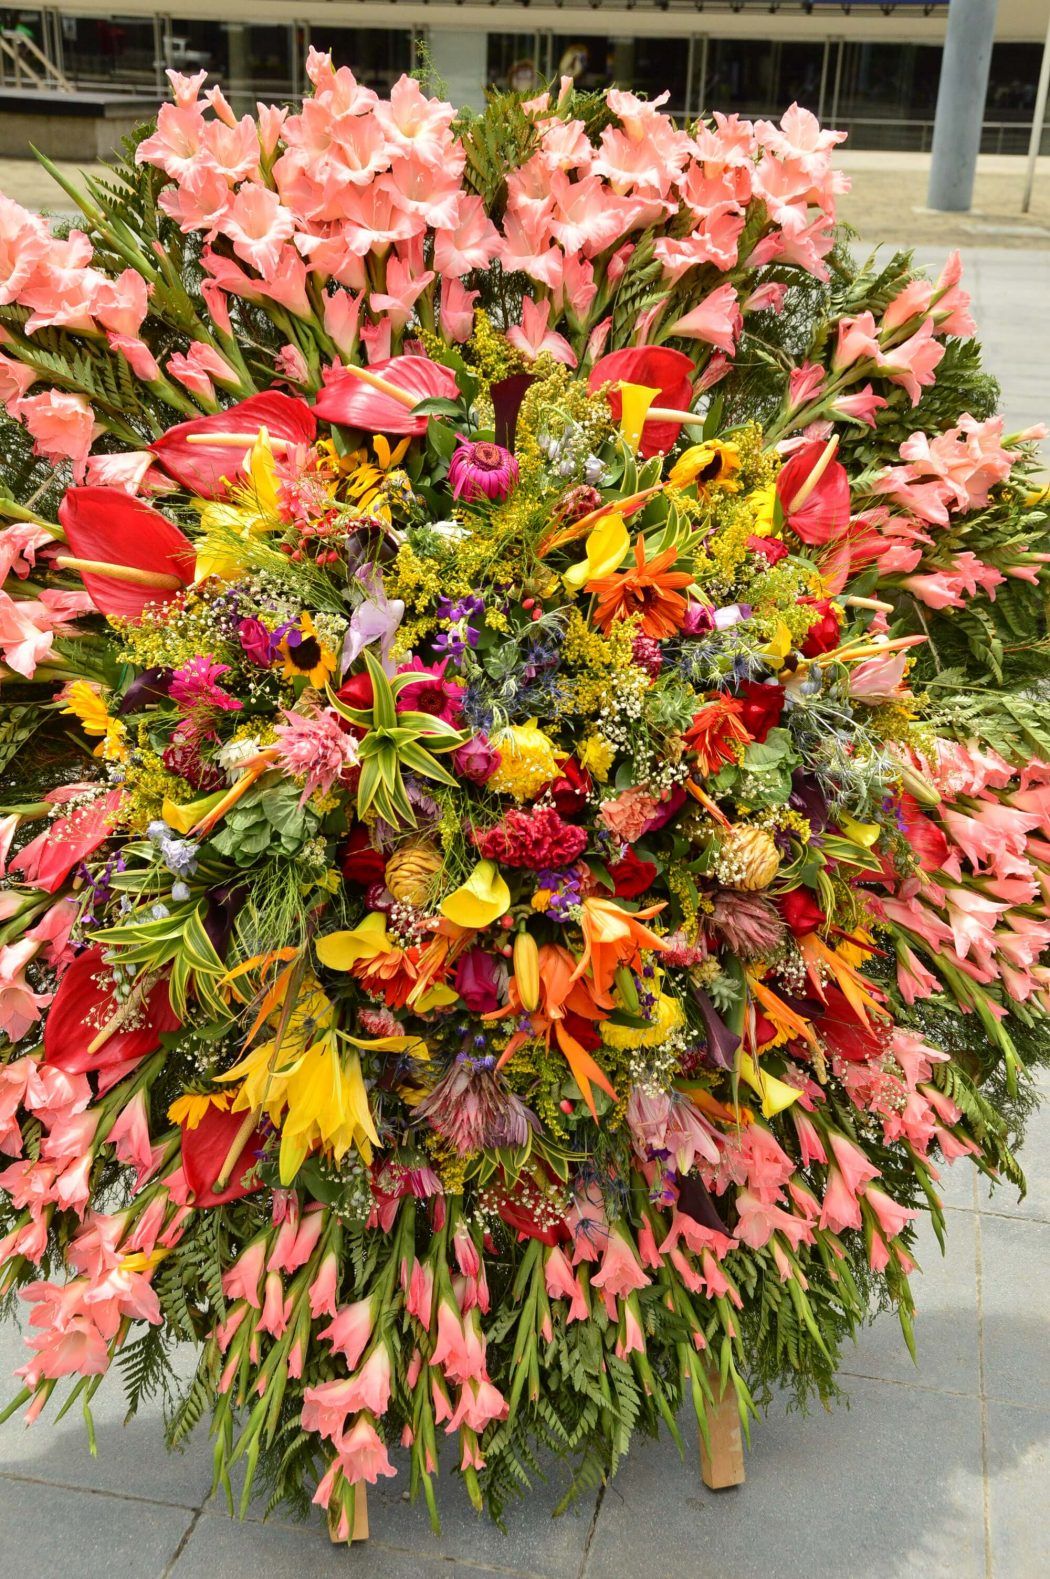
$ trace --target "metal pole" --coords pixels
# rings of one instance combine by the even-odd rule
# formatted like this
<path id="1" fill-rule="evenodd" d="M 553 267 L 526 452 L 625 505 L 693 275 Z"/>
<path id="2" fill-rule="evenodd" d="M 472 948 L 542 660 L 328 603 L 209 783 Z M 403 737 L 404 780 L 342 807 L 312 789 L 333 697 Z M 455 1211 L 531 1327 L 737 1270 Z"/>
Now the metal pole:
<path id="1" fill-rule="evenodd" d="M 1050 17 L 1048 17 L 1047 31 L 1043 51 L 1028 152 L 1025 187 L 1021 207 L 1022 214 L 1029 212 L 1045 120 L 1048 92 L 1050 88 Z"/>
<path id="2" fill-rule="evenodd" d="M 832 101 L 830 124 L 834 127 L 838 123 L 841 85 L 845 45 L 845 40 L 840 37 L 837 41 L 837 52 Z"/>
<path id="3" fill-rule="evenodd" d="M 698 94 L 697 109 L 698 115 L 707 115 L 706 91 L 708 68 L 709 38 L 706 33 L 702 36 L 701 47 L 701 58 L 698 85 Z"/>
<path id="4" fill-rule="evenodd" d="M 828 73 L 830 46 L 830 39 L 824 39 L 817 113 L 818 122 L 824 122 L 824 107 Z"/>
<path id="5" fill-rule="evenodd" d="M 929 209 L 954 212 L 970 211 L 977 160 L 979 153 L 998 0 L 950 0 L 937 101 L 927 202 Z"/>
<path id="6" fill-rule="evenodd" d="M 685 100 L 683 112 L 683 123 L 688 127 L 692 114 L 692 102 L 694 82 L 695 62 L 695 36 L 691 31 L 688 37 L 686 75 L 686 85 Z"/>

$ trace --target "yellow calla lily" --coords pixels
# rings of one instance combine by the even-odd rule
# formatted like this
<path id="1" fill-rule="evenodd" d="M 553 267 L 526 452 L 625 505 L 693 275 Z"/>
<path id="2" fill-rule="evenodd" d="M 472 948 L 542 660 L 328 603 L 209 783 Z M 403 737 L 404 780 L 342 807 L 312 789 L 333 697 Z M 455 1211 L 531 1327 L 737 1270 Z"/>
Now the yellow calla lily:
<path id="1" fill-rule="evenodd" d="M 183 835 L 188 835 L 197 822 L 221 802 L 227 792 L 221 789 L 209 795 L 179 806 L 166 796 L 162 804 L 161 814 L 164 821 L 177 832 Z"/>
<path id="2" fill-rule="evenodd" d="M 568 569 L 563 576 L 563 583 L 571 590 L 577 590 L 590 581 L 611 574 L 617 570 L 630 548 L 630 535 L 621 514 L 614 511 L 603 517 L 587 537 L 584 547 L 585 558 Z"/>
<path id="3" fill-rule="evenodd" d="M 424 1013 L 432 1009 L 446 1007 L 459 1000 L 459 995 L 454 989 L 443 983 L 436 983 L 412 1002 L 412 1006 L 417 1012 Z M 418 1057 L 425 1056 L 418 1052 L 413 1055 Z"/>
<path id="4" fill-rule="evenodd" d="M 783 662 L 792 650 L 793 642 L 790 630 L 783 621 L 778 621 L 773 634 L 769 641 L 761 650 L 762 654 L 778 664 Z"/>
<path id="5" fill-rule="evenodd" d="M 632 451 L 637 451 L 640 444 L 645 421 L 651 406 L 660 392 L 659 388 L 624 382 L 619 387 L 622 403 L 620 425 L 621 434 Z"/>
<path id="6" fill-rule="evenodd" d="M 317 941 L 316 952 L 321 963 L 333 970 L 348 971 L 360 961 L 374 959 L 394 948 L 388 939 L 386 919 L 382 913 L 372 912 L 367 915 L 357 928 L 333 932 Z"/>
<path id="7" fill-rule="evenodd" d="M 877 825 L 860 822 L 845 811 L 840 811 L 835 815 L 841 832 L 847 838 L 866 849 L 872 849 L 879 838 L 882 829 Z"/>
<path id="8" fill-rule="evenodd" d="M 769 1119 L 792 1105 L 800 1096 L 800 1090 L 758 1068 L 749 1055 L 741 1053 L 739 1057 L 739 1070 L 742 1080 L 760 1097 L 763 1116 Z"/>
<path id="9" fill-rule="evenodd" d="M 509 909 L 511 901 L 510 891 L 495 862 L 486 859 L 478 862 L 465 882 L 444 900 L 440 907 L 441 913 L 449 920 L 462 927 L 477 930 L 492 924 Z"/>

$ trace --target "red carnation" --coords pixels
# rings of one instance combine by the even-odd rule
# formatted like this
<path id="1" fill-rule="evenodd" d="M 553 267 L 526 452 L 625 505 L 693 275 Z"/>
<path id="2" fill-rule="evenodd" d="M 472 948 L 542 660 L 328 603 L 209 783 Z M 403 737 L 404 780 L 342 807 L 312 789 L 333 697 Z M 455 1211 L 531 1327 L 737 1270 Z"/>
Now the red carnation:
<path id="1" fill-rule="evenodd" d="M 776 903 L 785 922 L 791 932 L 797 936 L 803 936 L 813 931 L 825 922 L 826 914 L 807 887 L 801 887 L 778 896 Z"/>
<path id="2" fill-rule="evenodd" d="M 387 858 L 372 847 L 367 829 L 360 823 L 351 829 L 343 849 L 342 872 L 345 880 L 367 887 L 373 883 L 383 881 Z"/>
<path id="3" fill-rule="evenodd" d="M 529 810 L 509 810 L 499 824 L 476 836 L 476 843 L 482 856 L 504 866 L 528 868 L 534 870 L 563 868 L 573 863 L 582 853 L 587 843 L 587 831 L 565 821 L 553 807 L 536 807 Z"/>
<path id="4" fill-rule="evenodd" d="M 754 741 L 760 743 L 765 741 L 771 729 L 779 723 L 784 703 L 784 691 L 778 684 L 768 685 L 753 681 L 747 681 L 742 684 L 738 693 L 738 699 L 742 705 L 738 716 Z"/>

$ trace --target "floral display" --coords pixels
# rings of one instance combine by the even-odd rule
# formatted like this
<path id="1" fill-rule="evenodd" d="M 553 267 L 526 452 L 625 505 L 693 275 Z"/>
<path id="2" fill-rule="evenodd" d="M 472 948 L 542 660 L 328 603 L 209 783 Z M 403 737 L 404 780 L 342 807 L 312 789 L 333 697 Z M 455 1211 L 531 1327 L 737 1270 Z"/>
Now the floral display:
<path id="1" fill-rule="evenodd" d="M 58 228 L 0 196 L 1 670 L 0 1293 L 23 1314 L 28 1350 L 7 1415 L 89 1408 L 106 1372 L 119 1371 L 131 1408 L 160 1394 L 173 1446 L 209 1419 L 217 1490 L 324 1509 L 338 1538 L 352 1536 L 356 1486 L 397 1474 L 437 1520 L 442 1462 L 497 1519 L 552 1452 L 568 1464 L 559 1508 L 612 1475 L 636 1432 L 679 1434 L 727 1389 L 747 1423 L 777 1387 L 830 1400 L 844 1346 L 878 1307 L 893 1307 L 911 1347 L 917 1218 L 945 1230 L 939 1183 L 949 1162 L 1022 1186 L 1014 1150 L 1050 1013 L 1050 733 L 1042 715 L 1050 538 L 1033 431 L 1007 434 L 979 356 L 957 256 L 931 282 L 903 254 L 856 264 L 835 228 L 837 134 L 794 105 L 777 124 L 717 114 L 684 128 L 632 93 L 560 90 L 460 114 L 412 77 L 381 98 L 314 51 L 303 105 L 237 117 L 218 89 L 170 72 L 174 97 L 106 180 L 71 188 L 84 228 Z"/>

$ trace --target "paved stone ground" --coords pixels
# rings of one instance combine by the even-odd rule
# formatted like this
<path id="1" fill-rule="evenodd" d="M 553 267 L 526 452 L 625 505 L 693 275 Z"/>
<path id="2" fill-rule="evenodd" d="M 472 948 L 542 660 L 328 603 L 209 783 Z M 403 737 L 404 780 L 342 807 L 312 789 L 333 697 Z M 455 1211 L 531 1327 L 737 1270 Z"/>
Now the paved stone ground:
<path id="1" fill-rule="evenodd" d="M 147 1411 L 124 1429 L 119 1388 L 105 1385 L 97 1398 L 98 1457 L 89 1457 L 78 1415 L 22 1433 L 14 1421 L 0 1432 L 0 1579 L 31 1572 L 42 1579 L 298 1579 L 441 1579 L 453 1574 L 475 1579 L 634 1579 L 667 1573 L 695 1579 L 1016 1579 L 1040 1579 L 1050 1571 L 1050 1533 L 1045 1514 L 1050 1461 L 1050 1100 L 1031 1125 L 1024 1157 L 1031 1185 L 1025 1201 L 989 1188 L 961 1163 L 946 1176 L 950 1242 L 944 1259 L 928 1233 L 920 1246 L 925 1275 L 917 1280 L 919 1365 L 913 1367 L 892 1316 L 867 1329 L 844 1368 L 849 1407 L 802 1417 L 776 1404 L 754 1431 L 746 1486 L 716 1495 L 703 1490 L 693 1449 L 683 1464 L 669 1443 L 640 1445 L 610 1488 L 572 1515 L 551 1522 L 554 1488 L 511 1512 L 509 1537 L 476 1520 L 450 1485 L 444 1534 L 433 1538 L 421 1508 L 402 1502 L 396 1481 L 370 1497 L 373 1537 L 367 1547 L 332 1549 L 318 1519 L 302 1527 L 278 1518 L 234 1523 L 208 1495 L 211 1454 L 201 1433 L 182 1456 L 165 1455 L 155 1414 Z M 920 248 L 920 262 L 936 269 L 947 245 L 961 241 L 990 365 L 1004 383 L 1008 428 L 1017 429 L 1049 415 L 1050 251 L 979 245 L 947 231 Z M 22 1361 L 18 1333 L 0 1327 L 0 1377 Z M 890 239 L 920 240 L 901 200 Z M 22 201 L 47 201 L 40 187 L 25 186 Z M 0 191 L 11 167 L 0 165 Z"/>

